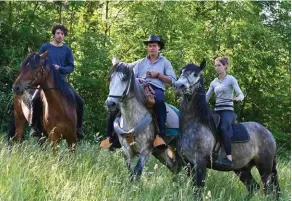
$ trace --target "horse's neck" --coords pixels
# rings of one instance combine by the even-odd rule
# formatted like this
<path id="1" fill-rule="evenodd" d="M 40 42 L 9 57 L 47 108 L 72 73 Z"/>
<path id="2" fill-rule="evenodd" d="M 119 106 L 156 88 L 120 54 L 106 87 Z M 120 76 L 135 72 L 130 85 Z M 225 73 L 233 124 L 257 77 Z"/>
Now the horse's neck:
<path id="1" fill-rule="evenodd" d="M 41 88 L 43 88 L 43 90 L 47 104 L 50 106 L 50 105 L 54 105 L 54 108 L 58 106 L 59 105 L 61 106 L 61 95 L 59 91 L 55 86 L 53 79 L 54 78 L 48 77 L 44 83 L 42 83 Z M 58 104 L 59 102 L 60 104 Z"/>
<path id="2" fill-rule="evenodd" d="M 189 96 L 189 95 L 187 96 L 183 96 L 183 100 L 180 107 L 180 119 L 181 124 L 180 127 L 182 128 L 189 125 L 188 124 L 189 122 L 200 121 L 199 114 L 196 112 L 198 111 L 196 107 L 198 107 L 197 102 L 196 104 L 196 99 L 195 95 Z"/>
<path id="3" fill-rule="evenodd" d="M 143 119 L 148 111 L 146 107 L 141 103 L 137 100 L 133 93 L 129 93 L 125 99 L 125 101 L 121 103 L 120 104 L 121 113 L 124 123 L 127 127 L 133 127 Z"/>

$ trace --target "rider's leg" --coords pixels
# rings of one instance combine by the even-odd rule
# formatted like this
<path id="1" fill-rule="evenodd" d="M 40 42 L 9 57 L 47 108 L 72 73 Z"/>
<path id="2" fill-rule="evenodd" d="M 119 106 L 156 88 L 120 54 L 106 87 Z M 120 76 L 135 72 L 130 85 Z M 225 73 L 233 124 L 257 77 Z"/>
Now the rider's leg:
<path id="1" fill-rule="evenodd" d="M 75 89 L 74 92 L 77 105 L 76 109 L 77 115 L 77 138 L 80 139 L 84 138 L 84 134 L 82 129 L 83 115 L 84 101 L 81 97 L 76 91 Z"/>
<path id="2" fill-rule="evenodd" d="M 226 166 L 232 165 L 232 161 L 231 146 L 231 140 L 230 138 L 233 134 L 232 125 L 231 125 L 234 118 L 234 112 L 231 110 L 223 110 L 221 111 L 217 111 L 217 112 L 220 116 L 220 122 L 219 129 L 220 133 L 223 137 L 223 141 L 226 154 L 226 158 L 223 159 L 222 162 L 223 165 L 228 165 Z M 218 162 L 217 160 L 216 162 Z"/>
<path id="3" fill-rule="evenodd" d="M 159 135 L 156 135 L 156 137 L 154 143 L 154 147 L 165 148 L 167 148 L 166 144 L 162 138 L 163 134 L 164 136 L 166 132 L 165 128 L 166 120 L 166 108 L 164 98 L 164 92 L 163 90 L 152 85 L 153 90 L 154 88 L 155 94 L 155 100 L 154 111 L 156 115 L 158 123 L 159 131 Z"/>
<path id="4" fill-rule="evenodd" d="M 114 121 L 120 110 L 118 108 L 114 111 L 109 113 L 108 123 L 107 128 L 107 138 L 101 142 L 100 146 L 103 148 L 110 148 L 112 146 L 116 148 L 119 148 L 120 146 L 120 144 L 116 135 L 114 131 L 113 125 Z"/>

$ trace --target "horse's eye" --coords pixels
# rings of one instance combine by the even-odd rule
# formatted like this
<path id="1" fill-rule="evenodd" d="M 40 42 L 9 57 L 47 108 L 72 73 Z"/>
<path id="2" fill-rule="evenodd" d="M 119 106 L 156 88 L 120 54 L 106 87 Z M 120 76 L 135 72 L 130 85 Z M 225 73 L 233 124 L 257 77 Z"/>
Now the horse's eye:
<path id="1" fill-rule="evenodd" d="M 125 74 L 123 74 L 122 79 L 122 81 L 127 81 L 127 75 Z"/>

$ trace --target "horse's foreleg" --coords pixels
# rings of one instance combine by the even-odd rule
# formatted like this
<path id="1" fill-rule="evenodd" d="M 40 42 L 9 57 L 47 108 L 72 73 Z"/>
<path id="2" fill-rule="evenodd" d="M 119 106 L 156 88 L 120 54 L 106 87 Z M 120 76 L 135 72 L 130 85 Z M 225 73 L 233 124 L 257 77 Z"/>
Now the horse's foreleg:
<path id="1" fill-rule="evenodd" d="M 125 157 L 127 167 L 130 173 L 130 174 L 134 174 L 133 173 L 131 166 L 132 161 L 134 157 L 134 154 L 129 144 L 126 142 L 126 140 L 119 136 L 118 135 L 120 143 L 122 144 L 122 148 L 124 153 L 124 159 Z M 124 139 L 125 141 L 123 141 Z"/>
<path id="2" fill-rule="evenodd" d="M 203 188 L 205 185 L 206 174 L 207 170 L 206 165 L 206 160 L 202 158 L 201 159 L 197 159 L 193 165 L 192 163 L 192 174 L 193 184 L 198 188 L 195 188 L 194 193 L 195 198 L 200 200 L 203 198 L 202 195 Z"/>
<path id="3" fill-rule="evenodd" d="M 55 155 L 58 149 L 58 146 L 57 146 L 61 136 L 60 132 L 59 132 L 57 127 L 55 127 L 50 131 L 49 136 L 51 142 L 50 144 L 53 150 L 53 151 Z"/>
<path id="4" fill-rule="evenodd" d="M 72 134 L 67 134 L 66 139 L 68 146 L 68 148 L 70 152 L 74 152 L 76 147 L 77 142 L 77 138 L 76 129 L 75 129 L 73 130 L 71 131 L 73 132 L 69 132 Z"/>
<path id="5" fill-rule="evenodd" d="M 26 121 L 26 119 L 22 112 L 20 112 L 14 111 L 15 123 L 15 134 L 12 138 L 13 141 L 17 141 L 20 142 L 24 137 L 24 132 Z"/>
<path id="6" fill-rule="evenodd" d="M 133 174 L 134 172 L 135 179 L 139 180 L 141 176 L 142 172 L 143 169 L 145 164 L 148 160 L 150 157 L 152 153 L 152 150 L 150 149 L 145 149 L 143 150 L 142 150 L 139 156 L 139 159 L 137 164 L 134 169 L 134 170 Z"/>
<path id="7" fill-rule="evenodd" d="M 167 153 L 170 151 L 167 149 L 163 152 L 153 152 L 154 157 L 158 159 L 162 164 L 166 165 L 173 174 L 177 174 L 181 169 L 181 162 L 180 158 L 177 153 L 172 153 L 174 152 L 170 153 L 175 155 L 171 158 L 169 155 L 171 154 Z"/>

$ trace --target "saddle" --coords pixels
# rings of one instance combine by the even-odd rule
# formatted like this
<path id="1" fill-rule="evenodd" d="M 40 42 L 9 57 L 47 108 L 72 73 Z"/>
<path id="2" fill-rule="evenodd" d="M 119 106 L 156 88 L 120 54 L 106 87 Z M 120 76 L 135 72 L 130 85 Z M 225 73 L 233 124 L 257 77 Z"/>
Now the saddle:
<path id="1" fill-rule="evenodd" d="M 230 137 L 232 143 L 243 143 L 249 141 L 250 138 L 248 132 L 245 127 L 236 120 L 237 116 L 236 114 L 231 124 L 233 131 L 233 135 L 234 136 Z M 214 134 L 214 136 L 216 140 L 215 147 L 214 145 L 213 152 L 217 154 L 221 146 L 223 138 L 222 137 L 219 133 L 220 116 L 218 114 L 214 113 L 212 115 L 213 119 L 216 129 L 216 134 Z"/>
<path id="2" fill-rule="evenodd" d="M 144 90 L 144 94 L 146 98 L 146 104 L 145 102 L 146 107 L 151 108 L 154 106 L 155 102 L 155 92 L 151 86 L 150 84 L 147 84 L 143 85 Z"/>
<path id="3" fill-rule="evenodd" d="M 140 83 L 142 87 L 144 92 L 145 102 L 146 103 L 144 103 L 146 107 L 151 108 L 154 106 L 155 102 L 155 92 L 149 83 L 146 82 L 142 80 L 139 80 L 139 84 Z"/>

